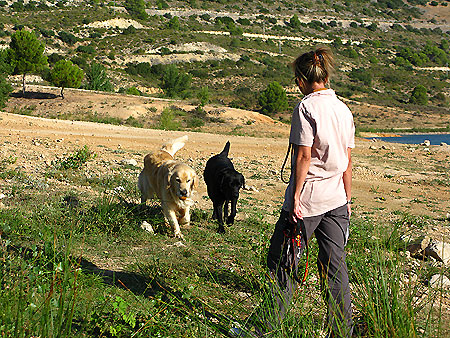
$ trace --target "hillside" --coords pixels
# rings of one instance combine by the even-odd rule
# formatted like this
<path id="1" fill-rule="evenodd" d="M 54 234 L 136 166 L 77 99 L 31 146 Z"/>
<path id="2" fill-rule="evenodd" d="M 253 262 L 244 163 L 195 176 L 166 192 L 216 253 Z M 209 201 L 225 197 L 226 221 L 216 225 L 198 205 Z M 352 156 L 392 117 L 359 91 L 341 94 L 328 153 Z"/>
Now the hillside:
<path id="1" fill-rule="evenodd" d="M 396 145 L 369 139 L 370 135 L 406 131 L 450 131 L 450 79 L 448 73 L 450 30 L 450 1 L 411 0 L 279 1 L 176 0 L 137 1 L 6 1 L 0 1 L 0 81 L 10 71 L 5 52 L 14 33 L 23 28 L 34 33 L 45 46 L 48 65 L 42 71 L 26 75 L 26 94 L 21 93 L 21 74 L 9 74 L 7 79 L 14 87 L 0 114 L 0 337 L 227 337 L 231 326 L 245 326 L 249 317 L 272 315 L 268 302 L 269 285 L 265 261 L 271 235 L 280 210 L 286 186 L 279 175 L 286 153 L 291 109 L 301 97 L 291 80 L 289 64 L 301 52 L 322 44 L 332 48 L 338 64 L 330 84 L 354 113 L 357 135 L 353 158 L 352 215 L 347 253 L 356 338 L 417 337 L 427 338 L 450 337 L 450 255 L 450 146 Z M 162 142 L 186 134 L 190 139 L 176 157 L 195 169 L 200 178 L 190 226 L 182 228 L 185 241 L 172 237 L 157 200 L 141 205 L 136 183 L 146 154 L 158 148 Z M 302 267 L 310 263 L 306 281 L 297 291 L 285 321 L 273 328 L 273 338 L 326 336 L 326 312 L 317 265 L 318 242 L 311 240 L 309 257 L 302 257 Z M 202 175 L 207 159 L 222 150 L 227 140 L 231 142 L 230 155 L 237 170 L 244 175 L 248 189 L 240 191 L 236 223 L 219 235 Z M 58 60 L 71 60 L 85 72 L 80 88 L 65 88 L 63 98 L 49 80 L 49 74 Z M 259 94 L 273 81 L 279 82 L 287 93 L 289 108 L 269 115 L 260 114 Z M 163 84 L 166 73 L 178 74 L 184 84 L 171 91 Z M 420 84 L 426 88 L 426 102 L 411 102 L 411 92 Z M 152 234 L 141 227 L 145 220 L 156 230 Z"/>
<path id="2" fill-rule="evenodd" d="M 362 5 L 358 0 L 331 3 L 319 1 L 300 3 L 288 1 L 273 4 L 255 1 L 245 7 L 223 1 L 166 1 L 146 2 L 140 17 L 125 2 L 101 3 L 70 2 L 55 4 L 47 3 L 48 8 L 31 3 L 27 6 L 13 5 L 0 7 L 3 15 L 0 20 L 0 47 L 7 48 L 12 33 L 22 27 L 34 31 L 45 45 L 50 70 L 59 59 L 69 59 L 81 68 L 86 74 L 82 87 L 92 89 L 87 79 L 93 63 L 101 64 L 107 73 L 112 86 L 108 90 L 158 97 L 165 97 L 161 82 L 168 65 L 175 65 L 180 74 L 186 74 L 191 79 L 189 87 L 173 96 L 198 106 L 197 94 L 204 88 L 208 91 L 210 104 L 259 111 L 258 95 L 270 82 L 277 81 L 286 89 L 291 107 L 297 99 L 288 65 L 301 52 L 318 45 L 332 47 L 337 59 L 336 72 L 331 83 L 341 97 L 370 105 L 370 109 L 355 115 L 359 129 L 409 127 L 441 128 L 448 127 L 450 84 L 448 76 L 449 47 L 448 49 L 450 8 L 447 1 L 432 4 L 421 1 L 382 1 Z M 412 91 L 418 84 L 426 86 L 427 102 L 421 103 L 411 100 Z M 372 109 L 373 105 L 395 108 L 397 118 L 378 119 L 378 109 Z M 289 110 L 277 112 L 274 117 L 280 120 L 289 120 Z M 38 78 L 27 80 L 36 84 L 49 84 Z M 421 121 L 429 115 L 429 121 Z"/>

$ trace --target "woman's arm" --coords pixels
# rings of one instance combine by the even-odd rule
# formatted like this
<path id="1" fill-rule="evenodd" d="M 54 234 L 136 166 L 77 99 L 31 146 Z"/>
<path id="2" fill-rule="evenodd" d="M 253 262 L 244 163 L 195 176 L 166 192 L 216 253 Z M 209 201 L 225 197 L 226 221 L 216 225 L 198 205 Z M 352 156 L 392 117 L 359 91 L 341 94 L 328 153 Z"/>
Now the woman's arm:
<path id="1" fill-rule="evenodd" d="M 351 152 L 351 148 L 348 148 L 348 166 L 346 170 L 343 174 L 343 179 L 344 187 L 347 199 L 347 201 L 351 202 L 351 196 L 352 176 L 352 165 Z M 352 204 L 348 203 L 348 207 L 349 215 L 351 215 L 351 205 Z"/>
<path id="2" fill-rule="evenodd" d="M 304 182 L 310 166 L 311 156 L 311 147 L 303 146 L 293 145 L 294 149 L 294 154 L 297 153 L 295 161 L 295 167 L 293 171 L 294 175 L 294 183 L 293 210 L 290 211 L 290 220 L 294 222 L 303 217 L 300 207 L 300 195 L 303 188 Z"/>

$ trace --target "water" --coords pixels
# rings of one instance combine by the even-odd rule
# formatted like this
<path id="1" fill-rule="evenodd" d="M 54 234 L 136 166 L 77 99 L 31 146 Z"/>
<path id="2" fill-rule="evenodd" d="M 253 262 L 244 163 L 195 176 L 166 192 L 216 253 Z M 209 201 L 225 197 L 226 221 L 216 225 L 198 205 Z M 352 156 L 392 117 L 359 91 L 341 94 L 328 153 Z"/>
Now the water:
<path id="1" fill-rule="evenodd" d="M 424 140 L 429 140 L 432 145 L 440 145 L 442 141 L 450 145 L 450 134 L 400 134 L 399 133 L 400 137 L 373 137 L 368 139 L 377 139 L 388 142 L 408 144 L 420 144 L 424 142 Z"/>

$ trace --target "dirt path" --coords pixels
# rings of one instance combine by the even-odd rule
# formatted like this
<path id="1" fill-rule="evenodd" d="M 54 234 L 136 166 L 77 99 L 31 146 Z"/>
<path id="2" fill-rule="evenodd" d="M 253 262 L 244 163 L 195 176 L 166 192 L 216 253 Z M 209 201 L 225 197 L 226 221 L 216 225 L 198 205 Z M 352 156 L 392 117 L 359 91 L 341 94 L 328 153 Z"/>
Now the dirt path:
<path id="1" fill-rule="evenodd" d="M 118 126 L 87 122 L 55 120 L 4 113 L 0 113 L 0 127 L 1 157 L 6 158 L 13 156 L 17 158 L 16 165 L 31 173 L 38 174 L 46 168 L 52 160 L 86 145 L 99 155 L 90 168 L 107 174 L 108 169 L 104 163 L 115 165 L 124 159 L 135 159 L 141 168 L 143 155 L 158 148 L 163 141 L 185 134 L 189 134 L 189 140 L 185 147 L 178 153 L 179 158 L 184 159 L 194 167 L 201 177 L 205 162 L 211 155 L 220 151 L 228 139 L 231 143 L 231 155 L 237 169 L 243 173 L 247 180 L 248 185 L 255 187 L 257 191 L 248 192 L 256 202 L 267 206 L 268 214 L 279 208 L 282 202 L 285 185 L 279 178 L 280 169 L 285 155 L 287 144 L 286 138 L 264 138 L 224 135 L 190 132 L 175 132 Z M 397 209 L 420 215 L 425 215 L 445 219 L 445 213 L 449 211 L 450 189 L 447 185 L 433 184 L 429 183 L 440 177 L 442 180 L 442 174 L 432 169 L 438 163 L 447 161 L 450 153 L 449 148 L 435 146 L 431 151 L 432 155 L 417 147 L 413 148 L 402 145 L 391 145 L 378 142 L 374 143 L 363 139 L 357 139 L 357 147 L 354 151 L 354 171 L 353 194 L 356 212 L 368 212 L 380 216 Z M 206 197 L 206 187 L 201 180 L 197 205 L 202 208 L 211 208 Z M 375 144 L 377 149 L 369 149 Z"/>

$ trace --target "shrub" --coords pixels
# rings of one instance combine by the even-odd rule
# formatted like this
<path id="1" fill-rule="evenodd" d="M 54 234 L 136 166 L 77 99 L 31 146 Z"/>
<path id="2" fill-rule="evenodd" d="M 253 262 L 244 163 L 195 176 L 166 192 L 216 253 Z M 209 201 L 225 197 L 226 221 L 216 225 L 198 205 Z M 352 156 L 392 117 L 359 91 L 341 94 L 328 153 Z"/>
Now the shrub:
<path id="1" fill-rule="evenodd" d="M 289 22 L 289 26 L 294 29 L 299 29 L 301 27 L 301 23 L 297 15 L 295 14 L 290 18 Z"/>
<path id="2" fill-rule="evenodd" d="M 76 43 L 79 40 L 73 34 L 63 31 L 62 31 L 58 33 L 58 35 L 59 39 L 65 43 L 69 44 L 67 45 L 72 45 Z"/>
<path id="3" fill-rule="evenodd" d="M 162 75 L 161 82 L 161 88 L 164 92 L 167 97 L 185 96 L 185 92 L 190 88 L 191 76 L 186 73 L 181 73 L 176 66 L 172 64 L 165 67 Z"/>
<path id="4" fill-rule="evenodd" d="M 134 87 L 131 87 L 126 90 L 126 94 L 140 96 L 142 94 L 137 88 L 133 86 Z"/>
<path id="5" fill-rule="evenodd" d="M 176 121 L 175 120 L 175 115 L 173 111 L 169 108 L 165 108 L 161 113 L 158 127 L 159 129 L 168 130 L 179 130 L 180 126 L 180 124 Z"/>
<path id="6" fill-rule="evenodd" d="M 93 62 L 89 68 L 87 74 L 86 72 L 86 77 L 88 82 L 85 88 L 91 90 L 104 91 L 113 91 L 113 86 L 110 81 L 106 73 L 106 69 L 103 65 Z"/>
<path id="7" fill-rule="evenodd" d="M 203 107 L 209 102 L 210 96 L 209 90 L 207 86 L 203 86 L 197 94 L 197 97 L 199 101 L 199 106 L 202 107 Z"/>
<path id="8" fill-rule="evenodd" d="M 349 77 L 354 80 L 357 80 L 363 82 L 366 86 L 370 86 L 371 85 L 373 76 L 372 75 L 370 71 L 370 70 L 362 68 L 359 69 L 353 68 L 349 74 Z"/>
<path id="9" fill-rule="evenodd" d="M 6 80 L 4 75 L 0 73 L 0 109 L 5 107 L 5 103 L 8 101 L 10 93 L 12 92 L 12 88 L 11 86 Z"/>
<path id="10" fill-rule="evenodd" d="M 96 51 L 94 47 L 90 45 L 86 46 L 81 45 L 77 47 L 76 51 L 82 53 L 91 54 L 95 54 Z"/>
<path id="11" fill-rule="evenodd" d="M 134 18 L 140 19 L 143 20 L 147 19 L 148 15 L 145 11 L 146 6 L 144 0 L 125 0 L 124 6 L 128 13 Z"/>
<path id="12" fill-rule="evenodd" d="M 428 101 L 428 97 L 426 88 L 422 85 L 417 85 L 412 92 L 409 102 L 411 103 L 423 105 L 427 105 Z"/>
<path id="13" fill-rule="evenodd" d="M 285 90 L 283 88 L 278 82 L 274 81 L 275 82 L 270 83 L 266 89 L 260 94 L 259 99 L 259 103 L 261 107 L 261 113 L 268 115 L 272 115 L 277 112 L 281 112 L 285 111 L 288 107 L 288 102 Z"/>
<path id="14" fill-rule="evenodd" d="M 96 154 L 90 151 L 86 145 L 82 148 L 77 150 L 72 154 L 65 158 L 54 161 L 52 163 L 58 170 L 77 169 L 84 165 L 87 161 L 96 157 Z"/>

